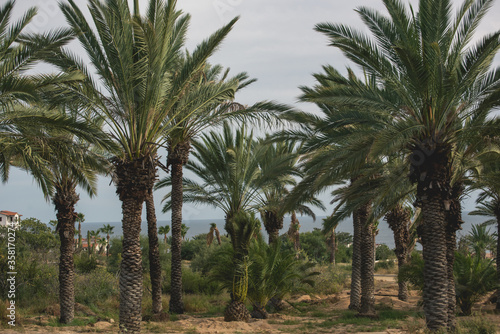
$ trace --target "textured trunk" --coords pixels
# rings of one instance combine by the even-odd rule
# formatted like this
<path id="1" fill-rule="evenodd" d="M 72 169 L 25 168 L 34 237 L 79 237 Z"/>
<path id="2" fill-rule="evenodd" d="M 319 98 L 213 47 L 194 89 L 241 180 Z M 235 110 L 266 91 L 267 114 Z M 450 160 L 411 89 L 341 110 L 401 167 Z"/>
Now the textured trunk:
<path id="1" fill-rule="evenodd" d="M 409 248 L 411 243 L 410 236 L 410 230 L 411 219 L 409 211 L 399 205 L 386 214 L 385 218 L 394 235 L 395 247 L 395 252 L 398 262 L 398 270 L 406 264 L 410 252 Z M 408 287 L 406 281 L 398 281 L 398 299 L 404 301 L 408 301 Z"/>
<path id="2" fill-rule="evenodd" d="M 263 220 L 266 231 L 268 233 L 269 237 L 269 244 L 271 244 L 275 242 L 279 237 L 279 232 L 283 227 L 283 216 L 279 216 L 277 213 L 270 211 L 265 211 L 262 215 Z"/>
<path id="3" fill-rule="evenodd" d="M 153 313 L 157 314 L 162 311 L 162 273 L 160 259 L 158 235 L 154 201 L 153 190 L 149 189 L 146 199 L 147 222 L 148 226 L 149 254 L 150 272 L 150 276 L 152 288 L 152 307 Z"/>
<path id="4" fill-rule="evenodd" d="M 446 212 L 446 219 L 447 223 L 446 228 L 446 253 L 447 267 L 448 289 L 448 322 L 447 326 L 449 330 L 454 330 L 456 326 L 456 296 L 454 274 L 454 266 L 456 246 L 456 232 L 460 229 L 463 222 L 461 213 L 462 211 L 461 203 L 460 199 L 463 193 L 464 188 L 462 184 L 458 183 L 452 187 L 452 193 L 449 211 Z"/>
<path id="5" fill-rule="evenodd" d="M 415 205 L 421 207 L 422 215 L 422 224 L 418 230 L 421 236 L 423 249 L 424 271 L 423 307 L 428 329 L 432 331 L 446 330 L 449 324 L 450 290 L 450 281 L 448 272 L 447 245 L 447 217 L 445 209 L 445 204 L 453 193 L 451 186 L 451 147 L 440 138 L 429 137 L 422 140 L 414 147 L 411 159 L 410 180 L 417 185 L 417 193 Z"/>
<path id="6" fill-rule="evenodd" d="M 79 221 L 78 224 L 78 250 L 81 251 L 82 247 L 82 243 L 81 226 L 81 221 Z"/>
<path id="7" fill-rule="evenodd" d="M 172 227 L 171 256 L 171 293 L 169 305 L 169 313 L 184 314 L 184 306 L 182 292 L 182 260 L 181 256 L 182 234 L 182 218 L 183 196 L 183 165 L 187 163 L 189 154 L 190 147 L 190 143 L 180 143 L 175 146 L 169 145 L 168 153 L 167 166 L 171 167 L 171 179 L 172 183 L 171 192 L 171 205 L 172 209 L 171 220 Z"/>
<path id="8" fill-rule="evenodd" d="M 155 180 L 156 174 L 155 162 L 147 157 L 145 158 L 126 162 L 118 160 L 115 161 L 115 166 L 117 185 L 117 193 L 122 203 L 122 216 L 123 238 L 122 260 L 120 268 L 119 287 L 120 285 L 120 310 L 119 314 L 120 326 L 121 333 L 140 333 L 142 308 L 141 308 L 143 289 L 143 283 L 142 258 L 140 241 L 141 221 L 141 215 L 144 201 L 146 200 L 147 191 L 153 186 Z"/>
<path id="9" fill-rule="evenodd" d="M 243 302 L 239 301 L 232 300 L 225 310 L 224 315 L 224 321 L 228 322 L 235 321 L 241 321 L 248 322 L 250 319 L 250 314 L 248 310 Z"/>
<path id="10" fill-rule="evenodd" d="M 224 313 L 224 319 L 226 322 L 231 321 L 243 321 L 247 322 L 250 318 L 250 314 L 244 303 L 246 299 L 248 288 L 248 268 L 247 255 L 247 251 L 234 249 L 235 253 L 233 261 L 235 268 L 241 268 L 241 271 L 235 271 L 233 278 L 233 285 L 231 295 L 231 301 Z"/>
<path id="11" fill-rule="evenodd" d="M 296 253 L 296 257 L 298 258 L 299 257 L 300 245 L 300 234 L 299 229 L 300 231 L 300 225 L 295 212 L 292 212 L 291 219 L 291 223 L 289 229 L 287 233 L 289 238 L 292 242 L 294 246 L 294 249 Z"/>
<path id="12" fill-rule="evenodd" d="M 361 231 L 360 235 L 361 243 L 361 303 L 359 312 L 361 316 L 366 316 L 370 317 L 375 316 L 375 301 L 374 294 L 375 290 L 374 283 L 374 271 L 375 249 L 374 226 L 373 221 L 368 219 L 371 208 L 371 203 L 368 203 L 361 208 L 358 212 L 359 225 L 361 226 Z"/>
<path id="13" fill-rule="evenodd" d="M 352 268 L 351 281 L 350 302 L 349 309 L 356 310 L 360 310 L 361 300 L 361 226 L 359 217 L 358 212 L 353 212 L 353 237 Z"/>
<path id="14" fill-rule="evenodd" d="M 330 235 L 327 239 L 327 244 L 329 251 L 329 263 L 335 266 L 335 262 L 336 246 L 336 240 L 335 229 L 332 229 L 332 231 Z"/>
<path id="15" fill-rule="evenodd" d="M 106 251 L 106 257 L 109 257 L 110 240 L 110 236 L 108 233 L 107 236 Z"/>
<path id="16" fill-rule="evenodd" d="M 60 248 L 59 277 L 60 320 L 60 322 L 66 324 L 72 322 L 74 318 L 74 308 L 75 304 L 74 287 L 74 262 L 73 258 L 74 250 L 74 238 L 75 230 L 74 226 L 76 215 L 74 208 L 79 198 L 75 191 L 74 186 L 69 185 L 56 186 L 57 190 L 53 200 L 57 212 L 58 228 L 61 243 Z"/>
<path id="17" fill-rule="evenodd" d="M 172 256 L 171 263 L 171 296 L 169 306 L 169 311 L 172 313 L 182 314 L 184 310 L 182 291 L 181 248 L 182 238 L 181 228 L 182 224 L 183 189 L 182 180 L 183 175 L 182 164 L 175 163 L 171 165 L 172 193 L 171 199 L 172 207 L 172 215 L 171 219 L 172 223 L 172 231 L 171 252 Z"/>
<path id="18" fill-rule="evenodd" d="M 500 214 L 497 214 L 497 240 L 496 257 L 496 261 L 497 267 L 496 265 L 497 275 L 497 282 L 499 287 L 500 287 Z M 497 295 L 496 310 L 500 310 L 500 288 L 497 289 Z"/>
<path id="19" fill-rule="evenodd" d="M 427 326 L 432 331 L 441 329 L 447 327 L 448 323 L 448 274 L 447 267 L 446 224 L 442 198 L 438 195 L 432 195 L 422 200 L 422 209 L 423 219 L 422 238 L 424 265 L 424 275 L 423 306 L 426 318 Z"/>
<path id="20" fill-rule="evenodd" d="M 255 319 L 268 319 L 269 317 L 269 315 L 266 309 L 262 306 L 257 304 L 253 304 L 253 308 L 251 313 L 251 317 Z"/>

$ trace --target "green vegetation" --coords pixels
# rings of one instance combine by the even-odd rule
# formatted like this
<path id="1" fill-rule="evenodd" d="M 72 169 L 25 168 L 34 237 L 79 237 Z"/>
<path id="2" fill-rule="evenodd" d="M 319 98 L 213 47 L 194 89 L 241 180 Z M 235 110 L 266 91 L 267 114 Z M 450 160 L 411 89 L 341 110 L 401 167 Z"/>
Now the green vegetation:
<path id="1" fill-rule="evenodd" d="M 6 183 L 13 167 L 29 172 L 55 208 L 57 220 L 49 221 L 54 230 L 35 218 L 24 219 L 18 228 L 0 228 L 0 301 L 19 309 L 18 324 L 38 316 L 38 324 L 52 327 L 93 324 L 103 318 L 119 319 L 119 332 L 140 333 L 142 319 L 165 320 L 167 307 L 174 323 L 186 311 L 208 315 L 223 314 L 225 321 L 247 321 L 252 318 L 267 318 L 269 312 L 282 311 L 288 298 L 292 316 L 304 317 L 304 322 L 285 321 L 281 324 L 305 333 L 338 326 L 364 331 L 403 327 L 410 316 L 434 332 L 492 332 L 487 320 L 480 318 L 457 321 L 457 312 L 469 316 L 481 298 L 497 289 L 496 309 L 500 311 L 500 117 L 500 70 L 492 67 L 500 47 L 500 30 L 478 39 L 475 32 L 494 0 L 463 0 L 455 14 L 452 0 L 418 0 L 418 6 L 407 7 L 401 0 L 384 0 L 385 13 L 363 7 L 356 10 L 368 31 L 362 32 L 340 23 L 320 23 L 314 28 L 359 68 L 340 72 L 329 64 L 313 76 L 316 82 L 312 87 L 301 86 L 300 101 L 317 105 L 319 112 L 309 113 L 275 102 L 256 102 L 250 106 L 237 102 L 237 94 L 255 81 L 245 71 L 230 77 L 228 68 L 208 62 L 240 19 L 233 18 L 190 51 L 186 50 L 190 16 L 177 9 L 177 0 L 157 0 L 139 1 L 117 0 L 59 1 L 67 27 L 41 32 L 29 25 L 37 15 L 37 8 L 26 8 L 17 20 L 13 20 L 15 0 L 9 0 L 0 6 L 0 178 Z M 90 196 L 96 195 L 98 174 L 112 178 L 122 209 L 122 237 L 114 238 L 111 224 L 87 233 L 87 250 L 83 248 L 81 230 L 84 215 L 75 211 L 81 189 Z M 394 273 L 398 262 L 398 299 L 408 301 L 407 281 L 422 293 L 422 311 L 400 311 L 376 301 L 375 273 Z M 183 203 L 211 205 L 225 214 L 225 238 L 213 222 L 204 233 L 186 241 L 189 226 L 182 222 Z M 326 209 L 316 195 L 335 185 L 330 197 L 336 208 L 323 222 L 323 229 L 301 234 L 297 213 L 316 217 L 310 206 Z M 461 200 L 471 191 L 478 191 L 476 215 L 491 218 L 457 243 L 455 234 L 463 225 Z M 171 226 L 157 227 L 153 192 L 165 190 L 163 212 L 171 211 Z M 374 243 L 383 216 L 394 233 L 396 249 Z M 327 306 L 349 287 L 349 310 L 323 312 L 318 305 Z M 341 221 L 352 216 L 353 236 L 335 232 Z M 148 226 L 148 237 L 140 235 L 144 203 Z M 290 230 L 284 235 L 282 230 L 285 214 L 291 214 Z M 74 40 L 86 55 L 76 55 L 69 47 Z M 258 137 L 254 128 L 270 125 L 269 131 Z M 40 65 L 52 73 L 29 74 Z M 267 244 L 259 232 L 263 225 L 270 238 Z M 167 177 L 158 181 L 159 168 L 169 172 Z M 496 239 L 486 226 L 497 224 Z M 2 325 L 10 316 L 0 307 Z M 167 151 L 166 165 L 161 162 L 160 150 Z M 417 240 L 422 244 L 422 252 L 413 251 Z M 8 272 L 16 269 L 15 285 Z M 75 223 L 78 222 L 78 238 L 75 242 Z M 193 174 L 185 178 L 184 168 Z"/>

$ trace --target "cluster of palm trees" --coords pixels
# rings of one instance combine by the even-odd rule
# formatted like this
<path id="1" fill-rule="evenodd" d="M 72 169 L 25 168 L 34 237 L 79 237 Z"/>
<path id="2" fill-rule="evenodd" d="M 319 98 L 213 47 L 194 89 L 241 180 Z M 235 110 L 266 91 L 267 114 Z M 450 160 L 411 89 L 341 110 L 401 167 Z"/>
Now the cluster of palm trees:
<path id="1" fill-rule="evenodd" d="M 359 72 L 348 68 L 346 77 L 331 66 L 324 66 L 323 73 L 314 75 L 318 83 L 313 87 L 303 87 L 301 100 L 314 103 L 321 109 L 322 116 L 291 111 L 285 117 L 300 124 L 299 129 L 283 132 L 277 136 L 304 140 L 304 153 L 309 154 L 305 164 L 306 176 L 294 191 L 296 197 L 313 194 L 331 185 L 345 184 L 333 192 L 338 205 L 331 222 L 336 222 L 352 213 L 355 226 L 351 306 L 364 315 L 372 315 L 374 311 L 373 286 L 373 242 L 376 219 L 385 215 L 392 226 L 408 226 L 411 215 L 403 209 L 411 202 L 419 211 L 418 235 L 423 246 L 425 284 L 423 294 L 425 317 L 430 330 L 455 327 L 455 288 L 453 269 L 456 235 L 461 223 L 461 200 L 472 188 L 484 190 L 479 199 L 488 215 L 498 217 L 493 210 L 498 179 L 498 119 L 494 113 L 500 103 L 500 71 L 491 68 L 500 43 L 498 30 L 473 43 L 474 32 L 493 1 L 463 1 L 454 17 L 452 2 L 447 0 L 420 0 L 417 9 L 408 9 L 399 0 L 384 0 L 387 15 L 364 7 L 356 9 L 370 34 L 366 34 L 341 24 L 323 23 L 316 25 L 316 30 L 326 35 L 331 45 L 337 48 L 358 67 Z M 407 227 L 397 232 L 403 239 L 408 237 Z M 359 266 L 359 276 L 353 269 Z"/>
<path id="2" fill-rule="evenodd" d="M 351 306 L 363 315 L 374 316 L 373 252 L 376 219 L 385 215 L 393 230 L 403 239 L 409 234 L 408 202 L 420 210 L 418 233 L 422 242 L 425 264 L 424 309 L 430 330 L 455 327 L 455 308 L 453 272 L 455 233 L 462 223 L 460 201 L 471 189 L 481 189 L 481 212 L 499 218 L 498 120 L 492 112 L 500 103 L 500 72 L 489 69 L 500 44 L 498 31 L 472 44 L 475 30 L 493 1 L 489 0 L 464 0 L 453 18 L 451 0 L 419 0 L 418 11 L 409 10 L 398 0 L 383 0 L 389 16 L 364 8 L 356 9 L 372 35 L 366 35 L 341 24 L 322 23 L 315 27 L 360 68 L 363 78 L 350 68 L 345 76 L 331 66 L 325 66 L 314 87 L 302 87 L 301 101 L 315 103 L 322 114 L 305 113 L 277 103 L 261 102 L 247 107 L 233 101 L 237 92 L 253 82 L 245 72 L 230 76 L 228 69 L 207 62 L 236 23 L 237 17 L 200 43 L 191 53 L 184 50 L 190 16 L 176 9 L 176 0 L 149 0 L 144 16 L 139 11 L 139 0 L 88 0 L 91 24 L 74 0 L 59 3 L 69 27 L 40 34 L 23 32 L 37 11 L 30 8 L 18 22 L 10 23 L 14 0 L 0 7 L 0 171 L 4 182 L 12 165 L 29 171 L 55 205 L 61 242 L 60 277 L 61 322 L 71 322 L 74 316 L 73 255 L 78 185 L 93 197 L 98 173 L 111 176 L 122 204 L 123 248 L 120 276 L 120 329 L 124 332 L 140 332 L 143 280 L 139 237 L 142 208 L 146 204 L 154 313 L 162 312 L 161 293 L 161 272 L 153 190 L 170 187 L 163 210 L 172 212 L 172 255 L 170 312 L 183 313 L 181 258 L 183 202 L 202 203 L 221 209 L 225 214 L 225 228 L 233 245 L 235 269 L 231 302 L 225 313 L 228 320 L 246 319 L 249 315 L 243 303 L 248 287 L 248 243 L 259 229 L 255 213 L 260 213 L 271 244 L 277 240 L 285 214 L 298 212 L 313 215 L 309 205 L 323 206 L 314 196 L 331 185 L 339 186 L 332 195 L 338 204 L 334 214 L 325 221 L 325 231 L 331 233 L 340 220 L 352 214 L 354 225 L 354 246 Z M 236 125 L 235 121 L 273 122 L 279 114 L 280 123 L 294 126 L 262 139 L 256 139 L 247 126 Z M 59 74 L 29 75 L 25 71 L 40 61 L 53 65 Z M 89 57 L 88 65 L 64 46 L 75 37 Z M 201 181 L 186 179 L 183 174 L 184 167 L 198 175 Z M 158 182 L 158 167 L 167 170 L 170 176 Z M 166 165 L 160 163 L 159 148 L 167 149 Z M 296 217 L 290 234 L 299 233 Z M 401 248 L 401 263 L 409 251 Z M 404 286 L 399 292 L 404 299 Z"/>

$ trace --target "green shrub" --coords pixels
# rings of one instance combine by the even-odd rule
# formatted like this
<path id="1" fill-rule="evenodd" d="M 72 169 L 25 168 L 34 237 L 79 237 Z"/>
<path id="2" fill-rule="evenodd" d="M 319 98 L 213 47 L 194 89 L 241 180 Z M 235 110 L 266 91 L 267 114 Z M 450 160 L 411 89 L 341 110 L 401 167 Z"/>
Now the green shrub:
<path id="1" fill-rule="evenodd" d="M 410 261 L 405 265 L 400 268 L 398 275 L 398 279 L 401 281 L 406 281 L 413 285 L 417 289 L 422 290 L 424 285 L 424 278 L 423 274 L 424 270 L 424 261 L 422 255 L 418 252 L 413 252 L 411 255 Z"/>
<path id="2" fill-rule="evenodd" d="M 340 293 L 344 289 L 351 283 L 349 279 L 351 266 L 317 266 L 313 269 L 320 273 L 313 278 L 315 283 L 313 287 L 308 287 L 306 286 L 302 287 L 302 291 L 309 294 L 316 294 L 327 295 Z"/>
<path id="3" fill-rule="evenodd" d="M 338 242 L 337 246 L 337 250 L 335 255 L 336 263 L 350 263 L 352 260 L 352 247 L 349 247 L 344 244 L 339 244 Z"/>
<path id="4" fill-rule="evenodd" d="M 479 256 L 465 255 L 461 253 L 456 253 L 454 268 L 454 273 L 456 285 L 456 293 L 457 303 L 460 308 L 462 313 L 466 315 L 470 315 L 472 310 L 472 306 L 483 296 L 497 288 L 497 277 L 495 268 L 493 266 L 493 261 L 479 258 Z"/>
<path id="5" fill-rule="evenodd" d="M 379 261 L 375 263 L 375 271 L 382 270 L 386 270 L 393 269 L 395 266 L 395 264 L 393 260 L 386 260 L 382 261 Z"/>
<path id="6" fill-rule="evenodd" d="M 182 241 L 181 255 L 182 259 L 190 261 L 194 259 L 197 254 L 201 254 L 206 252 L 208 248 L 206 238 L 206 234 L 200 234 L 191 238 L 193 239 Z"/>
<path id="7" fill-rule="evenodd" d="M 75 269 L 77 272 L 84 273 L 89 273 L 96 269 L 97 267 L 97 261 L 95 257 L 91 255 L 86 252 L 81 252 L 79 253 L 74 255 L 74 263 Z"/>
<path id="8" fill-rule="evenodd" d="M 456 334 L 493 334 L 497 333 L 497 330 L 495 324 L 482 317 L 475 317 L 475 318 L 464 320 L 459 321 L 456 330 Z"/>
<path id="9" fill-rule="evenodd" d="M 376 246 L 376 260 L 384 260 L 393 259 L 396 257 L 394 251 L 390 249 L 387 245 L 383 244 Z"/>
<path id="10" fill-rule="evenodd" d="M 324 263 L 329 260 L 328 256 L 328 252 L 326 244 L 326 239 L 324 235 L 320 229 L 315 228 L 312 232 L 306 232 L 300 234 L 300 238 L 301 248 L 307 256 L 308 259 L 317 263 Z"/>
<path id="11" fill-rule="evenodd" d="M 219 283 L 211 279 L 207 276 L 199 272 L 194 271 L 189 268 L 183 267 L 182 270 L 182 288 L 184 293 L 189 294 L 199 294 L 212 295 L 216 294 L 220 292 L 220 287 Z M 163 293 L 169 294 L 171 290 L 170 281 L 170 268 L 166 268 L 166 274 L 162 285 L 162 289 Z"/>
<path id="12" fill-rule="evenodd" d="M 75 283 L 75 301 L 82 304 L 89 305 L 93 305 L 110 297 L 117 297 L 119 293 L 118 284 L 118 278 L 104 269 L 105 268 L 98 268 L 90 273 L 76 276 Z"/>

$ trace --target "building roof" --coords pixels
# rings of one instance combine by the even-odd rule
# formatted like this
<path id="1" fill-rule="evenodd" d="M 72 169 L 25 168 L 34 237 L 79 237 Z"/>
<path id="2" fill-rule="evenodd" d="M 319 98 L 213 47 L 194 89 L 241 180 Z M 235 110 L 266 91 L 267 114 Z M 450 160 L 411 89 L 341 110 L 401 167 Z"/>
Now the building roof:
<path id="1" fill-rule="evenodd" d="M 8 210 L 2 210 L 1 212 L 0 210 L 0 214 L 7 216 L 14 216 L 16 215 L 23 216 L 21 215 L 16 212 L 6 211 Z"/>

